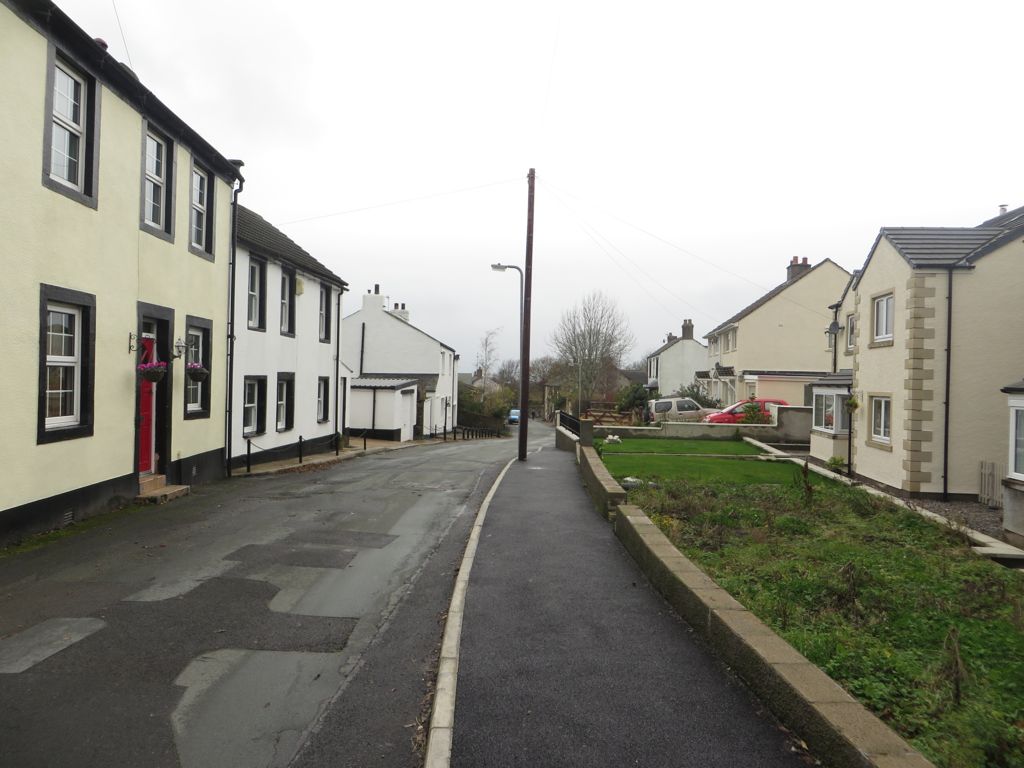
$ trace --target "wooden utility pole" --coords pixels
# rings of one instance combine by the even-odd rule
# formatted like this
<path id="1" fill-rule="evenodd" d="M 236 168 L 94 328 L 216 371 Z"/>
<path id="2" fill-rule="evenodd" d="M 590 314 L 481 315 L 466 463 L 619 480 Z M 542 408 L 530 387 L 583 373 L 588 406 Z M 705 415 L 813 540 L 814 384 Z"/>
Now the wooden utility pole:
<path id="1" fill-rule="evenodd" d="M 525 266 L 521 337 L 521 380 L 518 460 L 526 461 L 528 429 L 530 417 L 529 404 L 530 340 L 530 329 L 532 282 L 535 173 L 535 169 L 531 168 L 528 174 L 528 209 Z"/>

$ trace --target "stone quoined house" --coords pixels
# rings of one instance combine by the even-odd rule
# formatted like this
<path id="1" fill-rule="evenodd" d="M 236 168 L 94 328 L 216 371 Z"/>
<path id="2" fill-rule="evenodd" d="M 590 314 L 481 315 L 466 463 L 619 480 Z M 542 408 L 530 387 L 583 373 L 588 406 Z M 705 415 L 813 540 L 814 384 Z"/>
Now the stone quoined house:
<path id="1" fill-rule="evenodd" d="M 707 370 L 697 372 L 697 380 L 709 395 L 725 404 L 752 397 L 783 399 L 792 405 L 804 405 L 808 386 L 831 369 L 832 355 L 825 331 L 833 317 L 823 309 L 849 282 L 850 274 L 829 259 L 811 265 L 794 257 L 786 270 L 786 280 L 705 335 L 708 342 Z"/>
<path id="2" fill-rule="evenodd" d="M 222 476 L 224 468 L 228 267 L 231 248 L 233 190 L 240 170 L 142 85 L 134 75 L 49 1 L 1 0 L 0 5 L 0 173 L 2 188 L 0 260 L 6 278 L 0 316 L 4 373 L 0 385 L 4 406 L 0 462 L 5 476 L 0 488 L 0 533 L 51 528 L 93 514 L 140 492 L 140 484 L 164 475 L 172 483 L 196 483 Z M 140 379 L 136 368 L 142 362 L 166 364 L 165 377 L 154 383 Z M 198 362 L 210 375 L 198 382 L 186 375 L 186 361 Z"/>
<path id="3" fill-rule="evenodd" d="M 252 464 L 296 456 L 301 438 L 305 454 L 330 447 L 345 428 L 348 377 L 340 376 L 341 306 L 347 284 L 266 220 L 244 206 L 238 206 L 234 284 L 234 351 L 230 431 L 227 444 L 233 468 L 245 465 L 250 441 Z"/>
<path id="4" fill-rule="evenodd" d="M 839 398 L 852 395 L 859 406 L 844 425 L 836 417 L 826 426 L 829 398 L 815 399 L 811 455 L 826 460 L 830 455 L 851 456 L 853 473 L 909 495 L 978 497 L 984 466 L 1006 475 L 1009 444 L 1013 446 L 1006 396 L 999 388 L 1019 379 L 1024 371 L 1024 208 L 1006 212 L 973 228 L 883 227 L 861 269 L 835 305 L 839 367 L 846 380 L 818 381 L 816 392 L 831 396 L 831 407 L 838 414 Z M 852 427 L 851 447 L 844 444 Z"/>

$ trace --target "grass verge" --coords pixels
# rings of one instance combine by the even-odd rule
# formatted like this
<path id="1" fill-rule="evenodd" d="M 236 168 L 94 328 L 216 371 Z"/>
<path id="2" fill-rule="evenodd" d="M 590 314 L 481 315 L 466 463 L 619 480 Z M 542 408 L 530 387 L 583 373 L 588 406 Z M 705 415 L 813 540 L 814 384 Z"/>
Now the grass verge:
<path id="1" fill-rule="evenodd" d="M 802 475 L 801 468 L 792 463 L 784 461 L 764 461 L 706 457 L 639 454 L 605 454 L 601 457 L 612 476 L 619 479 L 629 476 L 661 481 L 672 480 L 686 480 L 696 482 L 729 482 L 745 484 L 794 484 Z M 811 473 L 810 482 L 815 485 L 832 482 Z"/>
<path id="2" fill-rule="evenodd" d="M 887 501 L 832 482 L 808 487 L 805 483 L 744 484 L 676 477 L 657 488 L 635 489 L 630 496 L 687 556 L 699 564 L 721 585 L 941 768 L 1022 768 L 1024 756 L 1024 573 L 1006 569 L 974 554 L 961 533 L 935 525 Z M 744 467 L 762 462 L 733 462 Z"/>
<path id="3" fill-rule="evenodd" d="M 724 455 L 758 455 L 764 452 L 744 441 L 732 439 L 724 440 L 673 438 L 626 438 L 620 443 L 602 443 L 600 447 L 603 455 L 637 453 L 662 454 L 701 454 Z"/>

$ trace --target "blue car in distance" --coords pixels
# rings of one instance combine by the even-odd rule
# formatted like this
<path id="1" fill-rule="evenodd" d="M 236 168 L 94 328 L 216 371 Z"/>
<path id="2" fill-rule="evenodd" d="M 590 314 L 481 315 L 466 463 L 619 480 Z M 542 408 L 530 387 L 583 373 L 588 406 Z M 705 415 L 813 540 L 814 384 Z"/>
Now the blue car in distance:
<path id="1" fill-rule="evenodd" d="M 508 424 L 519 424 L 520 418 L 520 409 L 510 409 L 508 416 Z"/>

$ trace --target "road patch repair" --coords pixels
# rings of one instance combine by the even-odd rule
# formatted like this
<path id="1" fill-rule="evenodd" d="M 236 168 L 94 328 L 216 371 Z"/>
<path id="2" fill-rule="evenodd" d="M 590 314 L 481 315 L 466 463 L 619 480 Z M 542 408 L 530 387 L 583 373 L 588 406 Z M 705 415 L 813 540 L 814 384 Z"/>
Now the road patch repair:
<path id="1" fill-rule="evenodd" d="M 922 768 L 934 765 L 927 759 L 712 580 L 702 569 L 681 553 L 640 508 L 626 504 L 613 509 L 600 509 L 603 515 L 612 517 L 615 534 L 664 598 L 730 667 L 737 673 L 782 722 L 807 743 L 813 755 L 838 768 Z M 599 487 L 590 490 L 594 500 L 608 498 L 607 482 L 601 473 L 604 468 L 596 451 L 582 447 L 578 454 L 584 481 L 601 478 Z M 584 462 L 600 465 L 583 468 Z"/>

